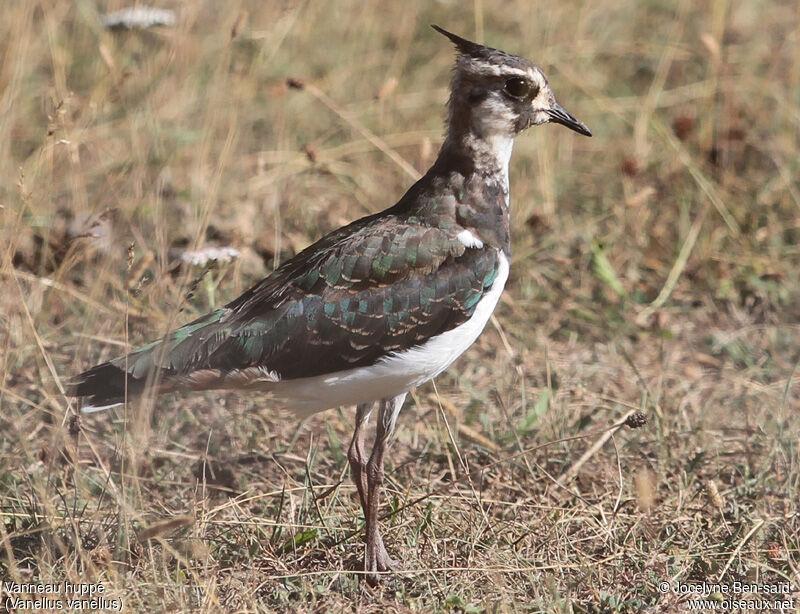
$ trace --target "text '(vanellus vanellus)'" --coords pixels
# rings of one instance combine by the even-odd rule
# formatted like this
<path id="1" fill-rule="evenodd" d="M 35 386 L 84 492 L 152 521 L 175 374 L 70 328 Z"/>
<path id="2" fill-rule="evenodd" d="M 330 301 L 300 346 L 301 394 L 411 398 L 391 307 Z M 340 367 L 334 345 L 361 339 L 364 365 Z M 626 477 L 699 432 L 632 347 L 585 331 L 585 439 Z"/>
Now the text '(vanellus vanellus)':
<path id="1" fill-rule="evenodd" d="M 366 520 L 366 577 L 371 584 L 393 566 L 377 526 L 385 449 L 408 391 L 447 369 L 478 337 L 493 312 L 508 278 L 510 253 L 508 165 L 515 137 L 529 127 L 554 121 L 588 137 L 589 129 L 557 103 L 543 71 L 528 60 L 466 40 L 433 26 L 456 45 L 457 59 L 452 77 L 446 137 L 434 165 L 394 206 L 356 221 L 321 238 L 230 303 L 125 356 L 91 368 L 72 380 L 68 394 L 82 398 L 84 411 L 100 410 L 139 396 L 151 388 L 154 394 L 183 390 L 231 389 L 266 392 L 270 403 L 305 415 L 337 406 L 357 405 L 355 428 L 348 458 Z M 368 457 L 364 442 L 365 426 L 377 402 L 377 436 Z"/>

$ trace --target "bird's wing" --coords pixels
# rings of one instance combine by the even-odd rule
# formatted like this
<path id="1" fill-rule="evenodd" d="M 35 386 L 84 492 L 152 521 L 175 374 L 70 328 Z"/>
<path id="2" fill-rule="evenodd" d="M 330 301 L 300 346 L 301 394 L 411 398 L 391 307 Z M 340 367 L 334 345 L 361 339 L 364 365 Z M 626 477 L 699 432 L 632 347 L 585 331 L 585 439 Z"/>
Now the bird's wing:
<path id="1" fill-rule="evenodd" d="M 188 376 L 201 372 L 225 374 L 255 366 L 281 379 L 308 377 L 373 364 L 383 356 L 413 347 L 466 321 L 494 282 L 500 257 L 495 249 L 470 247 L 457 239 L 456 233 L 391 217 L 370 217 L 339 229 L 303 251 L 231 303 L 173 332 L 165 339 L 111 362 L 137 379 L 143 378 L 158 365 L 163 376 Z"/>

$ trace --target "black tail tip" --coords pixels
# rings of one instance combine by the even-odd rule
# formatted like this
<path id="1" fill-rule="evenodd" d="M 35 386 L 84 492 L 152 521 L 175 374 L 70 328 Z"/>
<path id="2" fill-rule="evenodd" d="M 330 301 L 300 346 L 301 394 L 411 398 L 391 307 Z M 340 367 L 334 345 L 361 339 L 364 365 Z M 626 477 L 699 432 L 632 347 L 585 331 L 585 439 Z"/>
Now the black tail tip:
<path id="1" fill-rule="evenodd" d="M 66 383 L 66 396 L 81 398 L 81 410 L 85 412 L 97 411 L 123 403 L 126 398 L 137 396 L 141 393 L 144 387 L 144 383 L 127 375 L 124 370 L 108 362 L 96 366 L 76 376 Z"/>

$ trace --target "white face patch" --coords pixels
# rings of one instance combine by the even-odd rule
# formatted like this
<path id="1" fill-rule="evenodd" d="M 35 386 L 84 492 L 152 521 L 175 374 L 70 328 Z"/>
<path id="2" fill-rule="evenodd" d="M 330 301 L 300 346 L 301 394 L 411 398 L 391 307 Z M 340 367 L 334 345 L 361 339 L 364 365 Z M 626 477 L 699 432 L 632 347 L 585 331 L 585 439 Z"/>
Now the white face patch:
<path id="1" fill-rule="evenodd" d="M 533 125 L 540 125 L 549 122 L 550 118 L 549 114 L 545 111 L 536 111 L 533 115 L 533 122 L 532 120 Z"/>
<path id="2" fill-rule="evenodd" d="M 498 93 L 493 93 L 480 104 L 472 115 L 472 123 L 473 131 L 478 137 L 488 138 L 498 134 L 512 134 L 518 117 L 518 113 L 507 100 Z"/>
<path id="3" fill-rule="evenodd" d="M 532 71 L 531 76 L 532 83 L 535 85 L 538 91 L 531 103 L 533 109 L 545 109 L 550 107 L 553 96 L 548 84 L 542 75 L 539 71 Z M 537 117 L 534 117 L 534 124 L 542 123 L 536 121 Z"/>
<path id="4" fill-rule="evenodd" d="M 537 87 L 540 93 L 548 89 L 548 85 L 542 73 L 538 69 L 534 69 L 529 72 L 529 77 L 531 80 Z"/>

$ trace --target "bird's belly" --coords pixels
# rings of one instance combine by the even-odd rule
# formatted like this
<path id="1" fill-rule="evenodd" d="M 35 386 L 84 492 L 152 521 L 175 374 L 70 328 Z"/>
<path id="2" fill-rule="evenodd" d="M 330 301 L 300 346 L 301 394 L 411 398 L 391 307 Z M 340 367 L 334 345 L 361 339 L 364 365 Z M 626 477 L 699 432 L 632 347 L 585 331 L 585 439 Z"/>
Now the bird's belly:
<path id="1" fill-rule="evenodd" d="M 456 328 L 436 336 L 415 347 L 385 356 L 372 365 L 312 377 L 284 380 L 263 386 L 277 404 L 302 416 L 333 407 L 363 403 L 399 395 L 431 379 L 446 369 L 476 340 L 491 316 L 502 292 L 509 273 L 509 262 L 505 255 L 500 251 L 498 274 L 491 288 L 479 302 L 471 318 Z"/>

